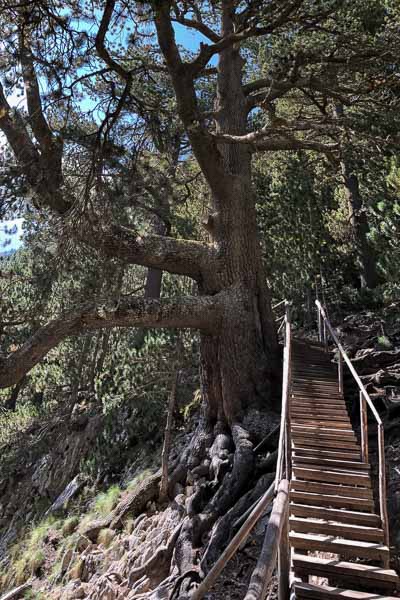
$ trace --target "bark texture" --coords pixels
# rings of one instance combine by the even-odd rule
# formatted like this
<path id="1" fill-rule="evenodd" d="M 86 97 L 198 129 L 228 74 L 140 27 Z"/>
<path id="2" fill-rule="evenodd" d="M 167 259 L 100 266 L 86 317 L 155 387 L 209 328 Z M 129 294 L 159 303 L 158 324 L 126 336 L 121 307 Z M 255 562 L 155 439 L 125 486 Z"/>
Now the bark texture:
<path id="1" fill-rule="evenodd" d="M 368 235 L 370 230 L 366 211 L 363 205 L 363 200 L 360 192 L 358 176 L 352 172 L 345 161 L 341 161 L 341 167 L 344 180 L 346 199 L 347 197 L 350 218 L 350 222 L 352 229 L 352 235 L 360 269 L 360 277 L 361 287 L 366 287 L 372 289 L 378 285 L 379 279 L 376 266 L 376 255 L 368 239 Z"/>

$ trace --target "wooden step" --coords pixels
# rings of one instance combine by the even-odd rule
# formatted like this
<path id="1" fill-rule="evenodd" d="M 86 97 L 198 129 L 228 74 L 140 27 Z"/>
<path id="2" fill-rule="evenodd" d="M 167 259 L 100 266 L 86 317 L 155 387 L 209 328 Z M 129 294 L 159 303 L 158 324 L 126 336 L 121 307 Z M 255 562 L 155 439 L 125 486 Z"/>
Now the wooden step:
<path id="1" fill-rule="evenodd" d="M 329 368 L 322 367 L 314 368 L 307 368 L 303 366 L 297 366 L 292 369 L 292 373 L 293 379 L 303 379 L 309 381 L 316 379 L 318 381 L 327 381 L 338 384 L 337 375 L 336 371 Z"/>
<path id="2" fill-rule="evenodd" d="M 318 396 L 313 396 L 310 394 L 298 394 L 292 391 L 290 399 L 290 406 L 303 406 L 308 407 L 312 406 L 330 410 L 338 409 L 347 410 L 346 404 L 343 398 L 338 398 L 326 397 L 322 398 Z"/>
<path id="3" fill-rule="evenodd" d="M 292 502 L 290 505 L 290 514 L 302 517 L 308 518 L 308 517 L 358 525 L 363 525 L 371 527 L 381 527 L 381 520 L 378 515 L 365 512 L 361 512 L 357 510 L 346 510 L 316 505 L 309 505 Z"/>
<path id="4" fill-rule="evenodd" d="M 343 421 L 325 420 L 315 420 L 315 418 L 303 416 L 304 417 L 299 417 L 291 418 L 291 423 L 292 425 L 312 427 L 314 429 L 322 428 L 335 429 L 339 429 L 353 431 L 352 427 L 348 419 Z"/>
<path id="5" fill-rule="evenodd" d="M 299 504 L 307 504 L 313 506 L 317 506 L 333 508 L 340 508 L 361 511 L 366 511 L 373 512 L 374 508 L 374 502 L 368 499 L 354 498 L 334 495 L 316 494 L 308 492 L 301 492 L 293 490 L 290 494 L 290 501 Z"/>
<path id="6" fill-rule="evenodd" d="M 330 483 L 338 483 L 350 485 L 356 485 L 369 488 L 371 487 L 371 481 L 368 474 L 356 471 L 352 472 L 351 471 L 345 472 L 333 469 L 329 470 L 321 469 L 306 468 L 294 466 L 293 469 L 293 474 L 296 479 L 303 479 L 311 481 L 316 481 Z"/>
<path id="7" fill-rule="evenodd" d="M 339 390 L 338 381 L 333 379 L 329 380 L 328 378 L 324 379 L 320 378 L 316 375 L 311 379 L 306 378 L 302 378 L 297 375 L 292 378 L 292 389 L 298 388 L 302 388 L 314 390 L 320 390 L 324 391 L 331 393 L 336 396 L 343 397 L 343 394 Z"/>
<path id="8" fill-rule="evenodd" d="M 312 575 L 329 579 L 351 582 L 357 584 L 353 587 L 372 587 L 379 589 L 395 590 L 399 585 L 399 578 L 394 570 L 364 564 L 347 562 L 333 559 L 294 554 L 292 558 L 295 576 L 302 578 L 308 575 Z"/>
<path id="9" fill-rule="evenodd" d="M 311 407 L 316 408 L 323 410 L 328 410 L 332 411 L 336 410 L 347 413 L 347 406 L 343 400 L 322 399 L 317 399 L 295 396 L 297 395 L 292 395 L 290 399 L 290 406 L 294 408 L 297 407 L 302 407 L 308 409 Z"/>
<path id="10" fill-rule="evenodd" d="M 349 415 L 345 404 L 341 405 L 327 404 L 329 403 L 318 404 L 314 402 L 298 402 L 295 398 L 291 398 L 290 405 L 290 413 L 291 415 L 299 413 L 310 418 L 315 418 L 322 419 L 327 418 L 335 420 L 345 420 L 350 424 Z"/>
<path id="11" fill-rule="evenodd" d="M 330 438 L 335 438 L 356 440 L 356 437 L 352 429 L 346 430 L 334 428 L 328 428 L 320 427 L 318 428 L 306 425 L 298 425 L 293 423 L 291 429 L 293 434 L 298 433 L 308 435 L 325 435 Z"/>
<path id="12" fill-rule="evenodd" d="M 365 498 L 373 500 L 373 497 L 371 488 L 342 485 L 329 484 L 324 482 L 307 481 L 296 479 L 291 480 L 291 490 L 321 494 L 344 496 L 354 498 Z"/>
<path id="13" fill-rule="evenodd" d="M 293 454 L 298 457 L 302 456 L 313 457 L 318 457 L 326 459 L 361 461 L 360 449 L 358 447 L 355 451 L 346 449 L 340 450 L 329 450 L 317 448 L 318 449 L 306 447 L 299 446 L 293 449 Z"/>
<path id="14" fill-rule="evenodd" d="M 369 542 L 383 543 L 384 539 L 384 534 L 382 529 L 369 527 L 365 526 L 337 523 L 331 521 L 308 518 L 291 516 L 289 520 L 290 530 L 299 533 L 310 533 L 321 534 L 354 540 L 368 541 Z"/>
<path id="15" fill-rule="evenodd" d="M 292 385 L 291 392 L 293 395 L 308 398 L 317 398 L 324 399 L 339 400 L 343 401 L 344 399 L 343 395 L 330 390 L 324 387 L 308 386 Z"/>
<path id="16" fill-rule="evenodd" d="M 330 394 L 326 394 L 326 395 L 309 392 L 309 393 L 293 389 L 295 390 L 291 390 L 291 405 L 298 405 L 315 406 L 319 406 L 322 408 L 326 407 L 331 409 L 336 408 L 346 408 L 346 403 L 344 399 L 339 397 L 334 397 Z"/>
<path id="17" fill-rule="evenodd" d="M 339 384 L 336 378 L 327 376 L 323 377 L 314 371 L 313 376 L 307 377 L 299 375 L 293 375 L 292 380 L 292 386 L 297 387 L 301 387 L 326 390 L 328 391 L 332 391 L 339 396 L 344 396 L 339 390 Z"/>
<path id="18" fill-rule="evenodd" d="M 299 467 L 314 468 L 327 468 L 329 469 L 334 468 L 353 471 L 362 471 L 369 472 L 370 468 L 369 464 L 364 462 L 345 460 L 338 460 L 322 458 L 318 456 L 313 457 L 311 456 L 304 456 L 298 455 L 296 450 L 292 455 L 293 464 Z"/>
<path id="19" fill-rule="evenodd" d="M 311 434 L 305 435 L 294 434 L 292 438 L 294 446 L 319 448 L 329 450 L 335 450 L 348 449 L 355 452 L 359 448 L 355 440 L 342 440 L 335 438 L 331 438 L 327 436 L 309 435 Z"/>
<path id="20" fill-rule="evenodd" d="M 357 540 L 349 540 L 327 535 L 322 535 L 302 533 L 290 532 L 288 537 L 293 548 L 315 552 L 327 552 L 350 557 L 366 558 L 379 561 L 387 558 L 389 551 L 388 547 L 382 544 Z"/>
<path id="21" fill-rule="evenodd" d="M 322 409 L 310 406 L 309 407 L 299 406 L 292 406 L 290 412 L 290 416 L 292 420 L 298 418 L 308 420 L 325 420 L 342 423 L 351 426 L 351 423 L 347 411 L 344 409 L 334 410 L 330 410 Z"/>
<path id="22" fill-rule="evenodd" d="M 365 592 L 353 590 L 348 590 L 336 587 L 326 586 L 319 586 L 311 584 L 296 582 L 294 587 L 295 593 L 295 598 L 307 600 L 340 600 L 344 598 L 346 600 L 396 600 L 396 598 L 388 595 L 380 595 L 373 592 Z"/>

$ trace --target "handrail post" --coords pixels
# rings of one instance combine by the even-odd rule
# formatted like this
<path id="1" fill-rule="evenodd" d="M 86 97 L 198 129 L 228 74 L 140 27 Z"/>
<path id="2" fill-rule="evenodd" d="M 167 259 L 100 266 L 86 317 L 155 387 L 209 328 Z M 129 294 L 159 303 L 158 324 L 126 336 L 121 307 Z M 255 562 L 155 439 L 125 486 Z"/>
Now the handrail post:
<path id="1" fill-rule="evenodd" d="M 344 390 L 343 381 L 343 360 L 342 355 L 339 350 L 338 361 L 338 375 L 339 389 L 339 393 L 343 395 Z"/>
<path id="2" fill-rule="evenodd" d="M 288 377 L 287 385 L 286 424 L 285 448 L 286 454 L 286 479 L 291 480 L 291 435 L 290 418 L 291 402 L 290 398 L 291 392 L 291 379 L 292 375 L 291 362 L 292 347 L 291 336 L 291 315 L 290 304 L 288 303 L 286 307 L 287 334 L 288 344 L 287 356 L 288 366 L 287 379 Z"/>
<path id="3" fill-rule="evenodd" d="M 379 467 L 379 491 L 380 513 L 384 535 L 384 540 L 386 545 L 389 546 L 389 529 L 387 509 L 386 490 L 386 475 L 385 456 L 384 433 L 383 423 L 378 423 L 378 445 Z M 389 555 L 383 559 L 385 569 L 389 566 Z"/>
<path id="4" fill-rule="evenodd" d="M 360 404 L 360 422 L 361 444 L 361 453 L 363 462 L 368 462 L 368 454 L 369 456 L 368 447 L 368 426 L 367 407 L 366 400 L 362 391 L 360 390 L 359 394 Z"/>
<path id="5" fill-rule="evenodd" d="M 318 324 L 318 334 L 319 342 L 322 342 L 322 317 L 321 312 L 319 306 L 317 306 Z"/>
<path id="6" fill-rule="evenodd" d="M 288 405 L 290 390 L 290 365 L 291 343 L 290 307 L 290 303 L 286 302 L 285 307 L 285 337 L 284 356 L 283 369 L 282 392 L 282 403 L 279 442 L 278 447 L 278 452 L 277 467 L 275 481 L 275 491 L 277 491 L 280 482 L 283 476 L 284 464 L 286 467 L 286 471 L 290 472 L 290 443 L 289 438 L 290 434 L 288 430 Z"/>
<path id="7" fill-rule="evenodd" d="M 323 323 L 323 341 L 326 353 L 328 350 L 328 339 L 327 330 L 326 321 L 324 318 Z"/>
<path id="8" fill-rule="evenodd" d="M 283 516 L 284 520 L 278 552 L 278 600 L 290 600 L 290 581 L 291 559 L 291 552 L 289 542 L 289 530 L 288 523 L 289 511 L 287 506 L 286 514 Z"/>

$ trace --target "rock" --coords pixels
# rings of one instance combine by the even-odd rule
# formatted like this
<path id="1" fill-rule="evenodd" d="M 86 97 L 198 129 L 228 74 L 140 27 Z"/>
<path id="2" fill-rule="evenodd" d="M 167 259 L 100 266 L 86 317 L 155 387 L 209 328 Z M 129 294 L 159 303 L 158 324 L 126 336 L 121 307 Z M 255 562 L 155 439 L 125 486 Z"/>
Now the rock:
<path id="1" fill-rule="evenodd" d="M 88 585 L 80 582 L 81 581 L 72 581 L 65 588 L 62 596 L 63 600 L 73 600 L 82 599 L 86 597 L 88 589 Z"/>
<path id="2" fill-rule="evenodd" d="M 140 544 L 140 540 L 138 536 L 136 535 L 131 535 L 129 538 L 129 550 L 132 550 L 136 548 Z"/>
<path id="3" fill-rule="evenodd" d="M 103 528 L 105 529 L 101 529 L 97 537 L 97 543 L 102 545 L 105 547 L 103 548 L 108 548 L 115 537 L 116 533 L 115 531 L 109 528 Z"/>
<path id="4" fill-rule="evenodd" d="M 84 560 L 80 558 L 78 558 L 74 564 L 73 564 L 68 573 L 68 577 L 69 579 L 80 580 L 81 578 L 84 566 Z"/>
<path id="5" fill-rule="evenodd" d="M 92 542 L 85 536 L 84 535 L 80 535 L 77 541 L 75 546 L 75 550 L 79 553 L 81 553 L 89 547 L 92 546 Z"/>
<path id="6" fill-rule="evenodd" d="M 80 404 L 75 404 L 71 416 L 71 425 L 74 430 L 80 430 L 84 429 L 87 425 L 89 420 L 88 409 L 85 403 Z"/>
<path id="7" fill-rule="evenodd" d="M 61 563 L 61 567 L 60 569 L 61 575 L 64 575 L 67 571 L 74 555 L 74 551 L 73 548 L 68 548 L 70 549 L 67 549 L 62 558 Z"/>
<path id="8" fill-rule="evenodd" d="M 81 474 L 77 474 L 74 478 L 66 487 L 47 511 L 46 514 L 54 513 L 63 509 L 65 509 L 71 499 L 76 496 L 83 486 L 86 481 L 86 477 Z"/>
<path id="9" fill-rule="evenodd" d="M 182 485 L 180 483 L 176 483 L 174 487 L 173 494 L 174 498 L 182 494 L 183 494 L 184 489 Z"/>

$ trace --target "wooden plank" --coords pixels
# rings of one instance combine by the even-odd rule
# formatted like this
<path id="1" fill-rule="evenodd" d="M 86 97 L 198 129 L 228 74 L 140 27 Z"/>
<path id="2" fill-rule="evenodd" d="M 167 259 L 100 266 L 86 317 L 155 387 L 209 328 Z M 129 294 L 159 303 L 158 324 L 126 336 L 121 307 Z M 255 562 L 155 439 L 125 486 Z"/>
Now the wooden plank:
<path id="1" fill-rule="evenodd" d="M 298 425 L 292 424 L 292 433 L 294 434 L 299 433 L 303 434 L 320 435 L 325 435 L 328 437 L 338 437 L 341 439 L 347 439 L 356 440 L 356 437 L 352 429 L 346 430 L 341 429 L 320 427 L 318 428 L 312 426 L 302 425 Z"/>
<path id="2" fill-rule="evenodd" d="M 290 498 L 291 502 L 295 502 L 297 504 L 302 503 L 314 506 L 320 506 L 324 507 L 349 509 L 362 511 L 363 510 L 371 512 L 374 510 L 374 503 L 368 499 L 350 498 L 337 495 L 333 496 L 322 494 L 314 494 L 307 492 L 301 492 L 293 490 L 290 494 Z"/>
<path id="3" fill-rule="evenodd" d="M 302 377 L 299 375 L 294 375 L 292 384 L 294 388 L 298 387 L 302 387 L 316 389 L 321 389 L 335 393 L 338 397 L 343 395 L 339 392 L 338 383 L 336 379 L 323 378 L 322 376 L 315 373 L 312 378 Z"/>
<path id="4" fill-rule="evenodd" d="M 337 600 L 341 599 L 350 600 L 396 600 L 396 598 L 392 596 L 375 594 L 375 592 L 365 592 L 353 590 L 347 590 L 336 587 L 325 586 L 323 587 L 310 584 L 296 582 L 295 587 L 295 597 L 300 599 L 313 600 Z"/>
<path id="5" fill-rule="evenodd" d="M 354 498 L 365 498 L 373 500 L 372 490 L 369 488 L 341 485 L 337 485 L 311 481 L 306 481 L 295 479 L 291 481 L 291 490 L 293 490 L 321 494 L 344 496 Z"/>
<path id="6" fill-rule="evenodd" d="M 315 428 L 321 427 L 322 428 L 331 428 L 347 430 L 353 431 L 351 424 L 346 420 L 341 421 L 327 420 L 317 420 L 313 417 L 308 417 L 305 416 L 301 417 L 291 418 L 292 425 L 297 425 L 301 426 L 303 425 Z"/>
<path id="7" fill-rule="evenodd" d="M 340 460 L 321 458 L 318 456 L 313 457 L 311 456 L 302 456 L 297 454 L 296 450 L 292 457 L 293 463 L 300 467 L 308 467 L 329 468 L 327 469 L 334 468 L 347 469 L 352 470 L 370 472 L 370 465 L 366 463 L 362 462 L 347 460 Z"/>
<path id="8" fill-rule="evenodd" d="M 311 406 L 318 406 L 323 409 L 324 408 L 331 410 L 344 410 L 347 414 L 347 408 L 346 404 L 343 399 L 337 399 L 325 398 L 313 397 L 305 395 L 296 394 L 292 394 L 293 406 L 302 405 L 307 407 Z"/>
<path id="9" fill-rule="evenodd" d="M 351 557 L 366 558 L 378 561 L 389 555 L 389 550 L 387 546 L 377 543 L 361 541 L 362 540 L 349 540 L 327 535 L 322 535 L 290 532 L 289 537 L 292 547 L 302 550 L 327 552 Z"/>
<path id="10" fill-rule="evenodd" d="M 326 399 L 322 399 L 306 397 L 301 397 L 294 395 L 292 397 L 292 407 L 303 406 L 307 408 L 311 406 L 315 407 L 319 407 L 323 410 L 337 411 L 344 412 L 348 414 L 346 405 L 344 401 L 339 401 Z"/>
<path id="11" fill-rule="evenodd" d="M 382 543 L 384 537 L 382 529 L 350 524 L 336 523 L 329 521 L 291 516 L 289 522 L 290 530 L 299 533 L 312 533 L 321 534 L 354 540 L 358 540 L 371 542 Z"/>
<path id="12" fill-rule="evenodd" d="M 306 436 L 297 434 L 293 436 L 293 446 L 310 447 L 314 447 L 328 449 L 333 450 L 348 449 L 354 451 L 354 452 L 358 450 L 358 446 L 356 441 L 346 440 L 342 440 L 335 438 L 331 438 L 327 436 L 316 436 L 318 435 L 310 436 L 312 435 Z"/>
<path id="13" fill-rule="evenodd" d="M 338 392 L 337 384 L 333 385 L 328 384 L 324 383 L 319 384 L 314 381 L 309 384 L 305 384 L 305 382 L 293 381 L 291 389 L 293 394 L 298 395 L 310 395 L 313 397 L 320 396 L 325 398 L 328 397 L 334 399 L 344 400 L 343 395 Z"/>
<path id="14" fill-rule="evenodd" d="M 309 456 L 313 457 L 317 456 L 323 458 L 328 458 L 344 460 L 356 460 L 361 462 L 360 452 L 359 449 L 354 451 L 346 449 L 340 450 L 334 450 L 318 449 L 299 446 L 292 450 L 296 456 Z"/>
<path id="15" fill-rule="evenodd" d="M 341 421 L 350 425 L 350 421 L 349 416 L 345 407 L 335 407 L 328 405 L 320 406 L 311 402 L 309 403 L 296 403 L 294 400 L 290 414 L 293 417 L 297 416 L 301 417 L 312 418 L 316 416 L 320 419 L 331 419 L 334 421 Z"/>
<path id="16" fill-rule="evenodd" d="M 371 582 L 376 585 L 383 584 L 393 589 L 399 585 L 399 578 L 394 570 L 390 569 L 384 569 L 380 567 L 358 563 L 342 561 L 341 560 L 294 554 L 292 559 L 295 572 L 300 569 L 304 572 L 308 572 L 308 574 L 328 578 L 340 577 L 341 578 L 346 576 L 363 581 Z"/>
<path id="17" fill-rule="evenodd" d="M 369 475 L 361 472 L 343 472 L 332 470 L 313 469 L 311 468 L 294 467 L 293 472 L 296 478 L 301 479 L 306 479 L 310 481 L 314 481 L 348 484 L 353 485 L 357 485 L 368 488 L 371 487 L 371 481 Z"/>
<path id="18" fill-rule="evenodd" d="M 290 514 L 302 517 L 308 517 L 334 521 L 359 525 L 364 525 L 372 527 L 381 527 L 381 520 L 378 515 L 365 512 L 361 512 L 357 510 L 346 510 L 315 505 L 300 504 L 296 503 L 290 503 Z"/>
<path id="19" fill-rule="evenodd" d="M 321 410 L 311 406 L 307 407 L 297 406 L 293 406 L 291 413 L 291 418 L 304 418 L 309 419 L 317 416 L 319 420 L 320 419 L 328 419 L 334 421 L 339 421 L 346 424 L 350 425 L 350 421 L 347 413 L 343 410 L 342 412 L 336 411 L 331 411 L 324 409 Z"/>

